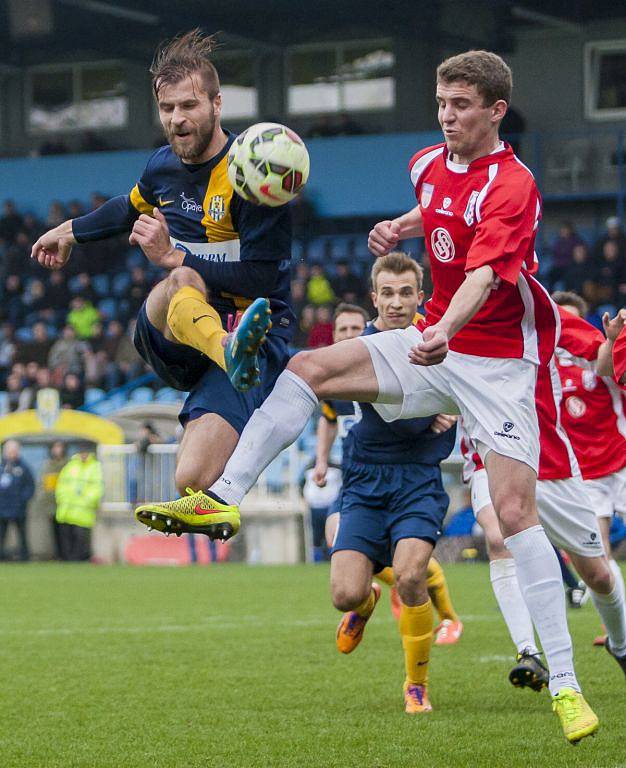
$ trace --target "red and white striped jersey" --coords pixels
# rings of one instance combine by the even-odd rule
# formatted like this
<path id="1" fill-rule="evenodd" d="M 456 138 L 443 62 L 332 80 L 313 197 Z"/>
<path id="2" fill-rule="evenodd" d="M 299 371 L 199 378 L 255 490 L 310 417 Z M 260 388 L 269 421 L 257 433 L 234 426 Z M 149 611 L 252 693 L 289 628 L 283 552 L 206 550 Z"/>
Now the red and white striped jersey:
<path id="1" fill-rule="evenodd" d="M 545 301 L 544 293 L 529 274 L 535 270 L 536 260 L 534 249 L 536 232 L 541 213 L 541 199 L 531 172 L 517 159 L 509 145 L 502 143 L 494 153 L 477 159 L 467 166 L 452 161 L 444 144 L 420 150 L 410 161 L 409 170 L 422 216 L 426 247 L 429 254 L 434 293 L 427 305 L 426 327 L 440 320 L 468 272 L 485 265 L 491 266 L 496 275 L 496 286 L 481 309 L 450 341 L 450 349 L 462 353 L 498 358 L 523 358 L 538 364 L 538 337 L 544 321 L 552 322 L 552 313 Z"/>
<path id="2" fill-rule="evenodd" d="M 562 346 L 567 340 L 559 342 L 556 361 L 562 387 L 561 422 L 570 439 L 584 479 L 596 479 L 617 472 L 626 466 L 626 430 L 625 393 L 610 377 L 598 377 L 589 364 L 597 357 L 597 348 L 605 339 L 599 331 L 585 323 L 587 328 L 577 329 L 576 342 L 579 352 L 582 346 L 587 346 L 587 357 L 573 354 Z"/>

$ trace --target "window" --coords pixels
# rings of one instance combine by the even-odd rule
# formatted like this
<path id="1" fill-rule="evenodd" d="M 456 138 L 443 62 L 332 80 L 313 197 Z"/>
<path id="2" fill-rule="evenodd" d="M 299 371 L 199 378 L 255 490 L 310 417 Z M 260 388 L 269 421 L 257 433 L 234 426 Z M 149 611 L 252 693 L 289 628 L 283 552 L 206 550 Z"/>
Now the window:
<path id="1" fill-rule="evenodd" d="M 395 59 L 390 45 L 382 40 L 359 43 L 347 43 L 322 46 L 312 46 L 293 48 L 289 56 L 289 76 L 288 109 L 291 114 L 308 114 L 351 111 L 378 111 L 392 109 L 395 103 L 395 81 L 393 75 Z"/>
<path id="2" fill-rule="evenodd" d="M 606 41 L 588 43 L 585 47 L 585 112 L 588 119 L 601 120 L 626 119 L 626 40 Z"/>
<path id="3" fill-rule="evenodd" d="M 255 60 L 249 56 L 233 53 L 215 57 L 214 63 L 218 71 L 223 99 L 222 116 L 224 120 L 243 118 L 256 117 L 258 113 L 258 95 L 256 85 Z"/>
<path id="4" fill-rule="evenodd" d="M 55 67 L 33 68 L 28 72 L 27 111 L 27 127 L 31 133 L 51 133 L 63 131 L 109 128 L 124 128 L 128 122 L 128 101 L 126 76 L 121 63 L 90 63 Z"/>

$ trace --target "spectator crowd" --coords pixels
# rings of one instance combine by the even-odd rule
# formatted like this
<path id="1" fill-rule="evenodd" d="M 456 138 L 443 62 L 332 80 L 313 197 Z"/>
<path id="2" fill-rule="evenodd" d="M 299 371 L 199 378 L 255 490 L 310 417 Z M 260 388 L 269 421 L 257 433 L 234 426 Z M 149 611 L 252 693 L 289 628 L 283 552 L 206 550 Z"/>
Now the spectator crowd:
<path id="1" fill-rule="evenodd" d="M 41 233 L 71 217 L 82 215 L 86 211 L 79 201 L 51 202 L 45 222 L 17 209 L 9 199 L 3 205 L 0 217 L 0 273 L 3 281 L 0 299 L 0 391 L 5 391 L 5 410 L 14 411 L 34 407 L 38 390 L 50 387 L 58 388 L 62 407 L 77 408 L 84 403 L 86 388 L 93 387 L 107 391 L 134 380 L 148 371 L 131 342 L 136 314 L 152 286 L 162 277 L 162 272 L 149 264 L 141 252 L 130 248 L 126 236 L 76 247 L 65 270 L 49 272 L 29 258 L 31 246 Z M 292 265 L 292 296 L 297 319 L 294 348 L 314 348 L 332 343 L 332 311 L 340 301 L 356 303 L 373 312 L 369 296 L 368 272 L 371 261 L 366 249 L 366 235 L 314 237 L 302 204 L 293 208 L 297 234 Z M 571 223 L 563 223 L 554 241 L 540 260 L 540 278 L 549 290 L 574 290 L 585 298 L 590 308 L 590 320 L 599 324 L 599 315 L 606 309 L 611 311 L 626 304 L 626 236 L 619 218 L 609 217 L 604 233 L 594 243 L 586 241 Z M 427 254 L 421 256 L 426 296 L 431 286 Z M 94 192 L 89 207 L 94 210 L 107 199 Z M 342 249 L 334 247 L 340 238 Z"/>

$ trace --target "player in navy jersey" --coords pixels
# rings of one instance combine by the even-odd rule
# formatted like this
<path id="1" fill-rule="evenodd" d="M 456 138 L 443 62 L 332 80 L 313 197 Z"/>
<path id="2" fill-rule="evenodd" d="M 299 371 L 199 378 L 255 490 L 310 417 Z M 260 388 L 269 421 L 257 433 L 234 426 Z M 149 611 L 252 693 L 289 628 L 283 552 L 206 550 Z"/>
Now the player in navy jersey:
<path id="1" fill-rule="evenodd" d="M 56 270 L 66 265 L 73 244 L 94 241 L 132 230 L 129 242 L 140 246 L 151 263 L 169 270 L 169 276 L 154 287 L 140 311 L 135 336 L 135 346 L 165 384 L 189 393 L 179 418 L 185 428 L 176 469 L 177 489 L 204 487 L 219 476 L 252 412 L 264 399 L 288 359 L 287 345 L 291 338 L 294 318 L 289 305 L 289 263 L 291 252 L 291 222 L 288 208 L 257 207 L 235 194 L 227 176 L 227 152 L 235 137 L 220 126 L 222 101 L 218 74 L 210 59 L 214 40 L 195 30 L 167 43 L 157 54 L 151 68 L 154 94 L 168 144 L 153 152 L 140 179 L 130 192 L 113 198 L 92 213 L 64 223 L 43 235 L 33 246 L 32 255 L 44 266 Z M 268 296 L 273 322 L 265 344 L 258 350 L 269 325 L 266 299 L 253 305 L 263 327 L 250 344 L 231 353 L 226 342 L 227 331 L 256 296 Z M 239 528 L 239 515 L 217 513 L 209 516 L 195 530 L 226 538 Z M 254 380 L 257 365 L 260 369 L 261 386 L 244 393 L 234 390 L 225 371 L 228 365 Z M 147 522 L 160 530 L 184 531 L 184 524 L 150 517 Z M 203 508 L 194 504 L 198 515 Z"/>
<path id="2" fill-rule="evenodd" d="M 341 653 L 351 653 L 361 640 L 366 623 L 373 611 L 381 590 L 372 580 L 373 574 L 393 564 L 394 577 L 402 603 L 399 625 L 405 657 L 406 677 L 404 688 L 405 710 L 409 713 L 429 712 L 431 708 L 426 689 L 429 654 L 433 636 L 433 609 L 427 586 L 427 568 L 433 548 L 440 535 L 449 500 L 443 488 L 439 464 L 453 449 L 455 437 L 454 420 L 441 417 L 433 430 L 434 417 L 385 423 L 369 403 L 354 403 L 355 415 L 344 439 L 342 468 L 344 485 L 341 494 L 339 524 L 336 531 L 331 558 L 331 589 L 334 606 L 345 612 L 337 631 L 337 647 Z M 372 271 L 373 301 L 378 313 L 376 320 L 365 328 L 364 335 L 407 326 L 413 322 L 417 307 L 423 298 L 421 269 L 407 254 L 391 253 L 376 262 Z"/>

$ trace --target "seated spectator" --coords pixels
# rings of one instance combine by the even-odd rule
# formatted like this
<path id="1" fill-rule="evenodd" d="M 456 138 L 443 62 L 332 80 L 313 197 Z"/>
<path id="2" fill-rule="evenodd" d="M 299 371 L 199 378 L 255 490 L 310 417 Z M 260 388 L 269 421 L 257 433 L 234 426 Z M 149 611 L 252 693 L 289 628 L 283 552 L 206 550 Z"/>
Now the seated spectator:
<path id="1" fill-rule="evenodd" d="M 88 339 L 92 337 L 95 328 L 100 319 L 99 311 L 89 301 L 85 301 L 82 296 L 75 296 L 70 303 L 71 310 L 68 314 L 67 319 L 67 323 L 73 327 L 79 339 Z"/>
<path id="2" fill-rule="evenodd" d="M 335 298 L 331 285 L 322 268 L 320 265 L 312 265 L 310 272 L 311 276 L 307 285 L 307 298 L 308 302 L 317 305 L 332 303 Z"/>
<path id="3" fill-rule="evenodd" d="M 47 310 L 50 308 L 46 298 L 46 293 L 45 286 L 42 280 L 37 279 L 32 280 L 28 288 L 24 293 L 22 299 L 26 307 L 29 314 Z"/>
<path id="4" fill-rule="evenodd" d="M 33 390 L 24 386 L 21 376 L 13 372 L 8 375 L 6 382 L 6 390 L 8 405 L 8 411 L 11 412 L 29 410 L 33 401 Z"/>
<path id="5" fill-rule="evenodd" d="M 60 400 L 62 408 L 76 409 L 83 405 L 84 401 L 84 388 L 79 377 L 72 373 L 67 373 L 64 378 L 63 385 L 60 391 Z"/>
<path id="6" fill-rule="evenodd" d="M 67 325 L 63 328 L 61 337 L 52 346 L 49 353 L 47 362 L 49 367 L 55 376 L 61 381 L 66 373 L 73 373 L 82 377 L 84 370 L 84 355 L 86 350 L 86 346 L 85 342 L 77 339 L 75 330 L 71 325 Z"/>
<path id="7" fill-rule="evenodd" d="M 333 341 L 332 309 L 327 305 L 317 306 L 315 313 L 315 322 L 309 334 L 307 342 L 307 347 L 312 348 L 316 348 L 331 345 Z"/>
<path id="8" fill-rule="evenodd" d="M 607 241 L 613 241 L 616 245 L 621 259 L 626 259 L 626 236 L 623 229 L 621 220 L 616 216 L 611 216 L 606 221 L 606 234 L 597 241 L 594 248 L 594 259 L 598 264 L 603 260 L 604 246 Z"/>
<path id="9" fill-rule="evenodd" d="M 8 245 L 13 243 L 18 232 L 21 229 L 23 222 L 22 216 L 17 211 L 13 200 L 8 199 L 3 202 L 2 214 L 0 217 L 0 240 L 2 240 Z"/>
<path id="10" fill-rule="evenodd" d="M 578 245 L 585 245 L 585 242 L 576 231 L 572 223 L 568 222 L 563 222 L 560 227 L 559 233 L 552 246 L 552 266 L 549 275 L 549 281 L 552 286 L 556 281 L 560 281 L 566 269 L 572 264 L 574 248 Z"/>
<path id="11" fill-rule="evenodd" d="M 572 256 L 572 263 L 562 274 L 561 278 L 566 290 L 575 292 L 582 296 L 588 301 L 593 302 L 595 290 L 594 284 L 591 278 L 592 277 L 591 262 L 587 246 L 582 242 L 573 247 Z"/>
<path id="12" fill-rule="evenodd" d="M 73 219 L 85 215 L 86 211 L 84 206 L 82 202 L 78 200 L 70 200 L 67 205 L 68 214 L 68 218 Z"/>
<path id="13" fill-rule="evenodd" d="M 626 281 L 626 254 L 620 255 L 618 241 L 614 239 L 605 239 L 602 249 L 602 253 L 593 268 L 593 280 L 596 286 L 595 304 L 611 303 L 616 304 Z M 623 300 L 623 292 L 620 296 Z"/>
<path id="14" fill-rule="evenodd" d="M 20 230 L 16 235 L 14 241 L 7 249 L 4 258 L 4 263 L 7 274 L 17 274 L 23 277 L 27 273 L 41 275 L 41 268 L 29 259 L 32 242 L 25 232 Z"/>
<path id="15" fill-rule="evenodd" d="M 306 303 L 306 284 L 302 281 L 293 279 L 291 282 L 291 306 L 296 317 L 298 319 Z"/>
<path id="16" fill-rule="evenodd" d="M 90 275 L 85 272 L 80 272 L 76 277 L 70 290 L 72 294 L 79 296 L 86 302 L 93 304 L 97 303 L 97 295 L 92 284 Z"/>
<path id="17" fill-rule="evenodd" d="M 38 392 L 44 389 L 48 389 L 52 387 L 52 378 L 50 370 L 46 367 L 40 367 L 37 372 L 33 394 L 34 403 L 36 403 L 36 397 Z"/>
<path id="18" fill-rule="evenodd" d="M 133 319 L 129 324 L 127 333 L 122 335 L 120 339 L 114 361 L 124 381 L 129 381 L 136 378 L 144 372 L 146 368 L 143 360 L 138 353 L 133 341 L 136 323 Z"/>
<path id="19" fill-rule="evenodd" d="M 32 214 L 28 213 L 24 215 L 21 227 L 21 232 L 23 232 L 27 238 L 29 244 L 32 245 L 45 230 L 43 224 Z"/>
<path id="20" fill-rule="evenodd" d="M 56 312 L 66 311 L 70 301 L 70 293 L 67 284 L 65 275 L 63 271 L 58 270 L 49 272 L 49 280 L 46 292 L 46 300 L 49 307 Z"/>
<path id="21" fill-rule="evenodd" d="M 41 322 L 35 322 L 32 328 L 33 336 L 32 341 L 22 342 L 17 346 L 16 361 L 27 363 L 34 362 L 41 366 L 46 366 L 47 364 L 49 353 L 53 343 L 49 336 L 45 323 Z"/>
<path id="22" fill-rule="evenodd" d="M 6 279 L 2 301 L 2 311 L 3 317 L 15 326 L 21 325 L 26 313 L 24 304 L 22 298 L 22 283 L 20 277 L 15 274 L 10 274 Z"/>
<path id="23" fill-rule="evenodd" d="M 8 373 L 15 359 L 16 345 L 14 338 L 14 327 L 9 323 L 4 323 L 0 329 L 0 386 L 4 386 Z"/>
<path id="24" fill-rule="evenodd" d="M 359 303 L 363 298 L 366 291 L 360 276 L 352 271 L 347 262 L 341 261 L 336 264 L 336 275 L 331 280 L 331 285 L 335 295 L 339 300 L 350 303 Z"/>
<path id="25" fill-rule="evenodd" d="M 46 222 L 47 228 L 51 229 L 56 227 L 65 221 L 67 217 L 64 207 L 59 201 L 52 201 L 49 207 Z"/>
<path id="26" fill-rule="evenodd" d="M 149 292 L 150 285 L 144 268 L 140 266 L 131 269 L 131 282 L 128 290 L 129 312 L 131 316 L 136 316 L 144 302 Z"/>
<path id="27" fill-rule="evenodd" d="M 310 333 L 315 321 L 315 307 L 312 305 L 305 305 L 297 319 L 297 323 L 292 344 L 296 349 L 303 349 L 307 347 Z"/>

